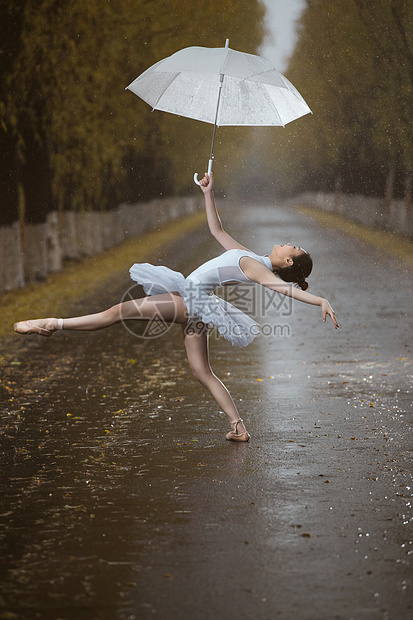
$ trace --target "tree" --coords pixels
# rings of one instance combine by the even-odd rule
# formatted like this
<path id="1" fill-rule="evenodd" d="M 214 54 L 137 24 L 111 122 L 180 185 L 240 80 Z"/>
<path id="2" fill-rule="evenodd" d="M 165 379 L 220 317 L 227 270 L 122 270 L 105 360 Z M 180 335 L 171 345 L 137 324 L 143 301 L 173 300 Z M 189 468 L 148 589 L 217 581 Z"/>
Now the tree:
<path id="1" fill-rule="evenodd" d="M 23 26 L 23 16 L 25 5 L 23 1 L 19 3 L 0 3 L 0 22 L 3 26 L 2 35 L 0 39 L 0 175 L 1 189 L 0 224 L 7 225 L 17 220 L 19 215 L 19 179 L 17 149 L 17 139 L 14 129 L 17 119 L 12 115 L 7 115 L 5 94 L 7 90 L 7 77 L 13 65 L 14 59 L 19 53 L 21 46 L 21 34 Z"/>
<path id="2" fill-rule="evenodd" d="M 401 0 L 350 0 L 344 3 L 339 0 L 313 0 L 308 2 L 300 21 L 298 42 L 288 66 L 287 75 L 305 97 L 314 113 L 314 117 L 302 119 L 287 127 L 282 140 L 280 174 L 283 188 L 333 190 L 337 185 L 345 191 L 381 196 L 393 188 L 400 195 L 404 175 L 407 194 L 411 191 L 411 173 L 413 161 L 413 138 L 410 120 L 412 115 L 413 59 L 413 6 Z"/>
<path id="3" fill-rule="evenodd" d="M 124 90 L 126 85 L 153 63 L 183 47 L 191 45 L 223 46 L 228 35 L 240 47 L 253 53 L 262 41 L 264 8 L 258 0 L 249 2 L 240 10 L 236 0 L 222 0 L 218 8 L 205 0 L 195 3 L 190 12 L 183 0 L 87 0 L 23 0 L 19 3 L 3 0 L 0 16 L 13 16 L 15 27 L 11 39 L 14 47 L 6 62 L 0 63 L 2 152 L 7 154 L 0 159 L 0 180 L 3 185 L 9 183 L 7 205 L 2 212 L 2 222 L 8 222 L 16 216 L 18 188 L 23 187 L 26 221 L 41 222 L 51 209 L 70 209 L 111 208 L 124 199 L 135 201 L 186 189 L 189 183 L 181 181 L 182 170 L 189 166 L 189 150 L 195 165 L 209 138 L 209 127 L 193 122 L 159 113 L 153 114 L 148 106 Z"/>

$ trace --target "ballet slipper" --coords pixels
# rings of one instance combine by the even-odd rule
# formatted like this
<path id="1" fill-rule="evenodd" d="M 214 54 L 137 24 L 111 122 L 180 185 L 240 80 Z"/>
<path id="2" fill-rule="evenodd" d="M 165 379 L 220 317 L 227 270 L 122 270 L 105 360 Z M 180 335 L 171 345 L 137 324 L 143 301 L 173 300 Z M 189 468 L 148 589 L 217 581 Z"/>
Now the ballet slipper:
<path id="1" fill-rule="evenodd" d="M 239 419 L 233 422 L 231 422 L 232 430 L 227 433 L 226 436 L 226 440 L 233 441 L 244 442 L 248 442 L 250 438 L 249 432 L 245 431 L 241 433 L 237 433 L 237 427 L 239 423 L 244 421 L 240 417 Z"/>
<path id="2" fill-rule="evenodd" d="M 35 325 L 30 321 L 24 321 L 18 322 L 14 324 L 13 328 L 16 333 L 24 335 L 31 334 L 38 334 L 43 336 L 48 337 L 52 336 L 54 332 L 58 330 L 63 328 L 63 319 L 48 319 L 46 322 L 47 325 L 50 321 L 57 321 L 57 327 L 53 329 L 48 329 Z"/>

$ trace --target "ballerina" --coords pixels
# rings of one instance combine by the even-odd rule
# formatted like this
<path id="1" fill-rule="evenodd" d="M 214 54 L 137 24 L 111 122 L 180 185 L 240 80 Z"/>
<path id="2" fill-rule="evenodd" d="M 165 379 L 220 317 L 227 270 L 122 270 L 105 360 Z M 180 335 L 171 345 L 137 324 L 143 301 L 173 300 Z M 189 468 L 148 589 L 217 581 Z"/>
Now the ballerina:
<path id="1" fill-rule="evenodd" d="M 212 172 L 201 181 L 201 189 L 204 195 L 208 225 L 211 233 L 224 249 L 224 253 L 202 265 L 187 277 L 164 266 L 154 266 L 148 263 L 134 264 L 130 270 L 131 278 L 143 286 L 146 297 L 122 302 L 104 311 L 90 315 L 61 319 L 52 318 L 23 321 L 14 324 L 14 331 L 20 334 L 37 334 L 48 337 L 59 330 L 92 331 L 106 328 L 122 321 L 139 319 L 150 320 L 160 316 L 164 322 L 181 324 L 186 352 L 193 375 L 210 393 L 229 419 L 231 429 L 226 435 L 227 440 L 243 442 L 249 441 L 250 437 L 228 390 L 212 370 L 209 361 L 208 332 L 211 325 L 217 328 L 219 332 L 234 345 L 242 347 L 250 343 L 259 332 L 259 326 L 252 318 L 214 294 L 215 289 L 225 285 L 250 282 L 257 283 L 271 290 L 305 303 L 321 307 L 323 322 L 329 314 L 335 328 L 339 327 L 334 311 L 326 299 L 308 293 L 306 279 L 312 271 L 312 259 L 306 251 L 289 243 L 274 246 L 270 254 L 265 256 L 258 255 L 246 248 L 224 231 L 215 204 L 213 189 L 214 182 Z"/>

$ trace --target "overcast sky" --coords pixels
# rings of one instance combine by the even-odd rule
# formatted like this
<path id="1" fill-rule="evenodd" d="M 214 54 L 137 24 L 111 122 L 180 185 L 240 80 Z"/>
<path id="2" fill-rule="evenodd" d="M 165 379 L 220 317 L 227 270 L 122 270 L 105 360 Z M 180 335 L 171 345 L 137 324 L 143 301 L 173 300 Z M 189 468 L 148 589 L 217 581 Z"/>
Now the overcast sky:
<path id="1" fill-rule="evenodd" d="M 267 26 L 271 34 L 264 43 L 260 50 L 260 54 L 274 65 L 275 68 L 281 71 L 286 69 L 288 59 L 294 47 L 295 41 L 295 22 L 300 15 L 305 5 L 305 0 L 262 0 L 267 8 Z"/>

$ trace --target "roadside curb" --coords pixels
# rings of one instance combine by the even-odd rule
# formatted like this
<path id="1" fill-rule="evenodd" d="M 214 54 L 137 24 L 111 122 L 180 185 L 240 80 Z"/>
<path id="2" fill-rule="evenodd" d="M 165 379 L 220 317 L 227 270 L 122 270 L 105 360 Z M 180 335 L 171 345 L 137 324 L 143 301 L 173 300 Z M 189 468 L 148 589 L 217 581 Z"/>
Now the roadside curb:
<path id="1" fill-rule="evenodd" d="M 400 238 L 394 233 L 383 231 L 375 230 L 354 222 L 340 215 L 323 212 L 315 208 L 297 204 L 294 208 L 305 215 L 313 218 L 322 226 L 340 231 L 344 234 L 368 243 L 373 246 L 401 261 L 409 268 L 413 270 L 413 244 L 406 239 Z"/>
<path id="2" fill-rule="evenodd" d="M 171 242 L 191 233 L 206 224 L 206 217 L 204 212 L 200 212 L 185 218 L 174 221 L 157 230 L 127 241 L 120 245 L 99 255 L 82 259 L 77 262 L 72 262 L 60 273 L 51 275 L 46 282 L 31 284 L 22 289 L 11 291 L 0 296 L 0 338 L 13 335 L 12 328 L 13 322 L 46 315 L 53 316 L 64 314 L 69 304 L 75 300 L 91 294 L 102 286 L 117 273 L 124 276 L 134 262 L 144 261 L 150 253 L 160 249 Z"/>

